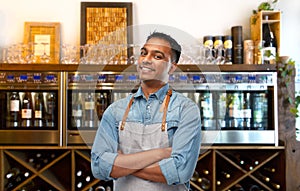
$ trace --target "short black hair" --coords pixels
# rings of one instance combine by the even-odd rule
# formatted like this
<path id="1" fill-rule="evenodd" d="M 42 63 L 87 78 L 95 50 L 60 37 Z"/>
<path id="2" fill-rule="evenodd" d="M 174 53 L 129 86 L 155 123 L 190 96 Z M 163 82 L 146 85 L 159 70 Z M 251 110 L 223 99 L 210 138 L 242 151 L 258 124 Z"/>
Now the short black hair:
<path id="1" fill-rule="evenodd" d="M 147 41 L 153 38 L 159 38 L 164 40 L 168 42 L 169 42 L 170 46 L 171 46 L 172 54 L 172 61 L 176 61 L 174 62 L 178 63 L 180 58 L 181 52 L 181 47 L 177 41 L 169 35 L 161 32 L 156 32 L 156 31 L 152 33 L 147 37 Z"/>

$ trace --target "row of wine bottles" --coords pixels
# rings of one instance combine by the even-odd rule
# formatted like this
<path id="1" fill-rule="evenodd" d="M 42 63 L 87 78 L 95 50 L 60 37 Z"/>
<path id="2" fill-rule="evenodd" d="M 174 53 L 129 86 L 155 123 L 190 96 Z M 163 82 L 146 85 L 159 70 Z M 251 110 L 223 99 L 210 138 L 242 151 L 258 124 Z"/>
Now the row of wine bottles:
<path id="1" fill-rule="evenodd" d="M 72 93 L 72 98 L 70 111 L 69 117 L 71 120 L 69 127 L 69 129 L 88 128 L 93 128 L 97 127 L 99 121 L 100 121 L 105 110 L 111 102 L 110 99 L 108 92 L 102 92 L 94 93 L 90 92 L 82 93 L 78 92 L 76 93 Z"/>
<path id="2" fill-rule="evenodd" d="M 57 118 L 57 96 L 55 92 L 33 92 L 27 91 L 25 92 L 10 92 L 8 104 L 7 127 L 11 128 L 12 127 L 49 127 L 54 128 L 56 124 Z"/>
<path id="3" fill-rule="evenodd" d="M 203 91 L 201 92 L 191 93 L 192 95 L 187 94 L 187 96 L 194 100 L 199 105 L 201 114 L 202 130 L 214 130 L 218 129 L 227 130 L 264 130 L 268 128 L 271 124 L 269 124 L 270 119 L 268 114 L 270 111 L 269 105 L 270 95 L 269 93 L 264 91 L 258 92 L 236 91 L 223 92 L 211 91 Z"/>

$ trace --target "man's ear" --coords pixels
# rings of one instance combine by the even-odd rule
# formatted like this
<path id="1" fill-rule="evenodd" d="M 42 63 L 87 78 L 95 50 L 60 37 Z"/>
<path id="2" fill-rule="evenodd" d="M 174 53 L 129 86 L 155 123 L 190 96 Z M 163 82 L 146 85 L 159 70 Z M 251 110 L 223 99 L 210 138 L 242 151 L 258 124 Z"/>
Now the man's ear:
<path id="1" fill-rule="evenodd" d="M 172 62 L 171 66 L 169 70 L 168 74 L 172 74 L 176 69 L 177 67 L 177 63 L 176 62 Z"/>

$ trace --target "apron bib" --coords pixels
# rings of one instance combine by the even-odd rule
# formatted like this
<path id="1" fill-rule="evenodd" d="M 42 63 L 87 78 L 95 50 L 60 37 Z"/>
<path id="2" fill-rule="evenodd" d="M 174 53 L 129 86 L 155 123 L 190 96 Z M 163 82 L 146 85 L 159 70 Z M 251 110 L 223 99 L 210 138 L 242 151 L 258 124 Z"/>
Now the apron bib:
<path id="1" fill-rule="evenodd" d="M 119 149 L 125 154 L 134 153 L 156 148 L 162 148 L 169 147 L 168 134 L 167 132 L 166 117 L 170 96 L 172 95 L 172 91 L 173 90 L 169 89 L 167 95 L 164 100 L 163 117 L 162 124 L 158 123 L 159 124 L 144 125 L 140 123 L 134 122 L 126 122 L 126 119 L 133 101 L 134 97 L 132 97 L 128 105 L 122 120 L 119 125 Z M 183 185 L 169 185 L 162 183 L 154 182 L 146 180 L 131 175 L 127 175 L 129 176 L 121 177 L 114 181 L 114 191 L 187 191 L 188 189 Z"/>

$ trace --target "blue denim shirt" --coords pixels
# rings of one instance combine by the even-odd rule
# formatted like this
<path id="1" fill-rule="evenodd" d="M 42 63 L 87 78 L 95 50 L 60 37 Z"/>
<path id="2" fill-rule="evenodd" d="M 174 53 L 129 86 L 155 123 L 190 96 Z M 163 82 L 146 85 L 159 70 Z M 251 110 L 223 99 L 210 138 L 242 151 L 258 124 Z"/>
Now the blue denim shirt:
<path id="1" fill-rule="evenodd" d="M 173 91 L 168 107 L 167 120 L 167 129 L 170 146 L 172 146 L 172 150 L 171 157 L 160 161 L 159 164 L 163 174 L 166 180 L 168 185 L 177 184 L 185 184 L 189 187 L 189 181 L 195 169 L 200 150 L 201 136 L 201 129 L 200 112 L 196 103 L 178 92 Z M 121 121 L 131 96 L 117 101 L 111 104 L 104 113 L 94 141 L 91 153 L 91 166 L 93 174 L 96 178 L 103 180 L 110 180 L 114 179 L 110 175 L 114 161 L 117 155 L 118 143 L 118 131 L 119 122 Z M 169 84 L 167 84 L 155 93 L 150 95 L 147 101 L 140 87 L 135 95 L 134 94 L 135 99 L 128 114 L 127 121 L 138 122 L 145 124 L 161 123 L 163 114 L 163 112 L 158 112 L 169 88 Z"/>

